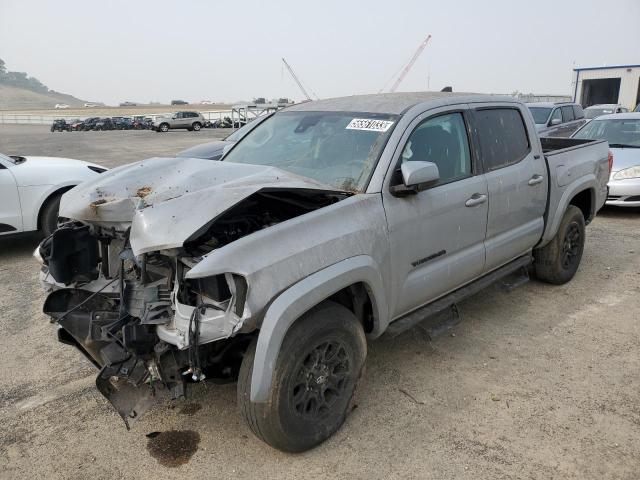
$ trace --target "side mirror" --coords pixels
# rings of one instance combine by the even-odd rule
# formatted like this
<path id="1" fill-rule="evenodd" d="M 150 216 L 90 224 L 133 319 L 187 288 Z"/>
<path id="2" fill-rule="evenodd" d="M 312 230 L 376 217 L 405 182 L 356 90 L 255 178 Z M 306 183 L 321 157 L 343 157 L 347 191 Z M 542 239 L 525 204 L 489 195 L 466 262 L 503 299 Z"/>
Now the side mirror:
<path id="1" fill-rule="evenodd" d="M 550 125 L 552 126 L 559 125 L 561 123 L 561 119 L 557 118 L 555 118 L 551 120 Z"/>
<path id="2" fill-rule="evenodd" d="M 401 172 L 403 181 L 402 185 L 391 186 L 391 192 L 395 195 L 399 196 L 416 193 L 436 184 L 439 180 L 439 173 L 437 165 L 435 163 L 423 161 L 406 161 L 401 166 Z"/>

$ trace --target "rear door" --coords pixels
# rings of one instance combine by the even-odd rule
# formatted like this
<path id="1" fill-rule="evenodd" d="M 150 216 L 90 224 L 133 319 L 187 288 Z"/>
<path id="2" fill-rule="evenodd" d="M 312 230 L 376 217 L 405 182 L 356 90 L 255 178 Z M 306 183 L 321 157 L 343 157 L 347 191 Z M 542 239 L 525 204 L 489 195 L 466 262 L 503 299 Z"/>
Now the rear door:
<path id="1" fill-rule="evenodd" d="M 7 161 L 0 159 L 0 235 L 9 233 L 22 231 L 23 228 L 22 217 L 19 195 L 15 179 L 10 169 L 11 164 Z"/>
<path id="2" fill-rule="evenodd" d="M 396 298 L 391 301 L 392 318 L 396 318 L 469 282 L 482 273 L 485 259 L 484 239 L 487 219 L 487 183 L 477 164 L 476 154 L 470 143 L 470 128 L 468 105 L 459 105 L 430 110 L 417 116 L 404 133 L 392 163 L 393 167 L 383 189 L 383 201 L 389 229 L 391 262 L 393 266 L 391 273 L 392 284 L 396 286 Z M 402 163 L 421 160 L 435 163 L 439 167 L 440 180 L 435 186 L 415 194 L 399 197 L 390 193 L 389 186 L 401 183 L 400 167 Z"/>
<path id="3" fill-rule="evenodd" d="M 565 105 L 561 107 L 563 122 L 562 127 L 560 130 L 560 134 L 556 136 L 569 137 L 579 128 L 587 121 L 576 117 L 576 112 L 573 105 Z"/>
<path id="4" fill-rule="evenodd" d="M 483 104 L 474 108 L 473 114 L 488 190 L 489 200 L 487 231 L 485 242 L 486 252 L 485 272 L 491 271 L 529 251 L 540 240 L 544 227 L 544 216 L 547 194 L 547 175 L 544 157 L 541 153 L 540 144 L 535 135 L 535 127 L 529 118 L 518 104 Z"/>

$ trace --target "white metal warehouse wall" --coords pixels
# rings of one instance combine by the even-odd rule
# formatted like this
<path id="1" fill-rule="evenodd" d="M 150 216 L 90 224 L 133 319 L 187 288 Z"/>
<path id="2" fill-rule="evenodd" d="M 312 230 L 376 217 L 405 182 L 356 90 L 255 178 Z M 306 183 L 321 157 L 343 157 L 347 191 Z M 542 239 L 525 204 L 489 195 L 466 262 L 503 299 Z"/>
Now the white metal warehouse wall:
<path id="1" fill-rule="evenodd" d="M 626 66 L 606 67 L 590 69 L 575 69 L 574 71 L 572 88 L 574 89 L 574 101 L 580 102 L 582 94 L 582 81 L 594 79 L 617 78 L 621 79 L 618 103 L 630 109 L 631 110 L 636 107 L 636 103 L 640 79 L 640 66 L 635 65 L 633 66 Z"/>

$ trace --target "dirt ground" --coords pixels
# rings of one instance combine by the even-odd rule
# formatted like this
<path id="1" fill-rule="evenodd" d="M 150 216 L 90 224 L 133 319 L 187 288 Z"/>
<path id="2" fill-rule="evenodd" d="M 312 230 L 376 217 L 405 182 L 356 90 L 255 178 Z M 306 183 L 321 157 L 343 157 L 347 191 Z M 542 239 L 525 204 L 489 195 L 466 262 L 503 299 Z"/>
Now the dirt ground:
<path id="1" fill-rule="evenodd" d="M 242 422 L 235 401 L 235 385 L 218 386 L 206 383 L 193 386 L 187 401 L 156 406 L 127 432 L 121 420 L 94 388 L 95 369 L 73 349 L 56 342 L 55 329 L 41 311 L 44 297 L 37 281 L 38 266 L 30 256 L 39 241 L 34 235 L 0 239 L 0 457 L 0 478 L 95 479 L 303 478 L 530 479 L 640 479 L 640 212 L 605 209 L 590 226 L 582 266 L 573 281 L 561 287 L 531 281 L 509 293 L 497 285 L 459 304 L 462 323 L 431 342 L 418 327 L 395 338 L 382 338 L 370 344 L 364 383 L 358 395 L 358 406 L 338 433 L 318 448 L 300 455 L 281 454 L 257 440 Z M 13 154 L 49 154 L 81 158 L 112 166 L 164 152 L 170 154 L 220 132 L 172 132 L 164 136 L 149 132 L 104 132 L 53 134 L 40 127 L 0 127 L 0 151 Z"/>

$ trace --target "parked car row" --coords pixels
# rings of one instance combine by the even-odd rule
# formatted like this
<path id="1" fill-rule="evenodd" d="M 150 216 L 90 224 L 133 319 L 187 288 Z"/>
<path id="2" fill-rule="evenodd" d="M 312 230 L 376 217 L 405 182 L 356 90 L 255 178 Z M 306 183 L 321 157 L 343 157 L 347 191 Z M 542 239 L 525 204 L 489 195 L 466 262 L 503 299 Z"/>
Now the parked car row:
<path id="1" fill-rule="evenodd" d="M 91 117 L 84 120 L 77 119 L 68 121 L 65 119 L 55 119 L 51 127 L 51 132 L 92 131 L 119 130 L 129 130 L 133 129 L 140 130 L 151 128 L 151 118 L 140 116 L 134 117 Z"/>
<path id="2" fill-rule="evenodd" d="M 200 112 L 188 111 L 179 111 L 152 119 L 151 117 L 137 116 L 115 117 L 91 117 L 84 120 L 77 119 L 73 120 L 55 119 L 51 127 L 51 132 L 80 131 L 130 130 L 150 129 L 159 132 L 166 132 L 173 129 L 185 129 L 189 131 L 198 131 L 204 128 L 240 128 L 247 123 L 243 120 L 237 120 L 233 121 L 230 117 L 226 117 L 212 121 L 206 120 Z"/>

